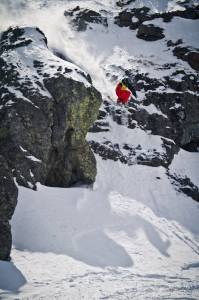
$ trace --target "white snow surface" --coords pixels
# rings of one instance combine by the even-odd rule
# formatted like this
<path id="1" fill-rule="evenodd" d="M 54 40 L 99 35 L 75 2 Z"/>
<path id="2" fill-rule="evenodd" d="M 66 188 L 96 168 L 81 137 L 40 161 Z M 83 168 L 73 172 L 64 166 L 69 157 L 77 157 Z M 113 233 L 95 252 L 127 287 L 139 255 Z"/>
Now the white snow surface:
<path id="1" fill-rule="evenodd" d="M 163 167 L 156 168 L 137 165 L 130 167 L 117 163 L 98 159 L 98 173 L 96 182 L 91 190 L 85 187 L 64 189 L 44 187 L 38 184 L 38 192 L 19 187 L 19 202 L 12 223 L 14 248 L 12 252 L 12 263 L 8 264 L 9 279 L 0 282 L 4 299 L 22 299 L 169 299 L 198 299 L 198 279 L 199 229 L 198 225 L 199 213 L 199 208 L 198 204 L 175 190 L 170 183 Z M 0 275 L 4 271 L 6 263 L 0 263 Z M 12 281 L 13 277 L 18 282 Z"/>
<path id="2" fill-rule="evenodd" d="M 117 162 L 103 160 L 97 156 L 97 178 L 93 187 L 57 188 L 46 187 L 39 184 L 36 192 L 19 186 L 18 204 L 12 221 L 13 239 L 12 262 L 0 262 L 0 299 L 44 299 L 89 300 L 110 299 L 114 300 L 189 299 L 199 299 L 199 205 L 187 196 L 181 193 L 172 185 L 163 167 L 156 168 L 138 165 L 127 166 Z M 196 73 L 184 62 L 176 59 L 166 45 L 166 40 L 171 39 L 175 41 L 180 38 L 191 46 L 197 46 L 198 21 L 176 18 L 168 24 L 158 20 L 160 26 L 165 28 L 166 39 L 151 43 L 136 38 L 136 32 L 115 25 L 113 19 L 119 10 L 114 0 L 100 1 L 25 1 L 3 0 L 0 4 L 1 21 L 0 28 L 2 30 L 11 25 L 38 26 L 47 36 L 50 50 L 56 49 L 68 57 L 81 68 L 90 73 L 95 86 L 101 91 L 104 99 L 115 99 L 115 85 L 118 79 L 124 75 L 124 69 L 131 69 L 136 72 L 147 73 L 152 78 L 160 78 L 171 75 L 171 70 L 162 68 L 165 63 L 176 63 L 176 68 L 191 74 Z M 89 134 L 87 138 L 102 141 L 107 138 L 114 143 L 118 142 L 123 143 L 130 142 L 135 145 L 141 144 L 146 151 L 154 148 L 161 152 L 161 137 L 151 135 L 137 128 L 133 131 L 110 121 L 111 133 Z M 99 11 L 108 10 L 108 28 L 94 24 L 86 32 L 78 33 L 72 30 L 63 14 L 65 9 L 72 8 L 78 5 Z M 178 175 L 188 176 L 195 185 L 199 186 L 199 155 L 181 150 L 175 157 L 169 171 Z M 164 11 L 178 9 L 180 1 L 146 1 L 136 0 L 127 7 L 140 7 L 147 4 L 155 11 Z M 19 50 L 16 57 L 10 57 L 18 61 L 23 60 L 27 66 L 24 75 L 31 74 L 30 53 L 26 56 Z M 60 59 L 54 56 L 51 51 L 43 49 L 43 53 L 56 65 L 60 64 Z M 154 106 L 144 108 L 153 113 L 162 114 Z M 144 93 L 138 92 L 139 99 L 143 99 Z M 38 54 L 33 49 L 32 56 Z M 193 34 L 187 35 L 190 29 Z"/>

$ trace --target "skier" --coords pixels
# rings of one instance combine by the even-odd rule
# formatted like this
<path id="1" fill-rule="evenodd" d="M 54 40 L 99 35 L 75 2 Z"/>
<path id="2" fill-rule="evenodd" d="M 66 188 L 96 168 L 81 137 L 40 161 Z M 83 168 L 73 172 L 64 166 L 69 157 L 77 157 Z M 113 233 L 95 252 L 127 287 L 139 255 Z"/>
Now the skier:
<path id="1" fill-rule="evenodd" d="M 134 87 L 130 79 L 128 78 L 123 78 L 118 84 L 116 88 L 116 93 L 118 97 L 117 102 L 119 104 L 127 104 L 130 99 L 132 96 L 133 94 L 133 97 L 137 98 L 137 95 Z"/>

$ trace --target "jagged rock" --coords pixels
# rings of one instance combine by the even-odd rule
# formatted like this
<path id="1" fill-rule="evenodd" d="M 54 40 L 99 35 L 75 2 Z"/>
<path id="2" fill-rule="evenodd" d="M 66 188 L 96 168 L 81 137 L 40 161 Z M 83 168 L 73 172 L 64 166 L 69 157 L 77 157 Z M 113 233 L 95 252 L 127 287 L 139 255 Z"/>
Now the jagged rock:
<path id="1" fill-rule="evenodd" d="M 141 24 L 138 28 L 137 34 L 136 36 L 141 39 L 148 41 L 155 41 L 163 38 L 166 36 L 163 33 L 163 29 L 157 26 L 155 26 L 152 24 L 144 25 L 146 24 Z"/>
<path id="2" fill-rule="evenodd" d="M 107 19 L 107 18 L 103 16 L 99 13 L 95 11 L 88 9 L 81 9 L 78 5 L 77 7 L 68 11 L 65 11 L 64 14 L 65 16 L 70 18 L 71 20 L 71 22 L 78 32 L 79 31 L 84 31 L 86 30 L 89 23 L 94 23 L 101 24 L 107 27 L 108 26 Z"/>
<path id="3" fill-rule="evenodd" d="M 11 28 L 2 34 L 0 42 L 0 117 L 0 179 L 2 184 L 0 188 L 0 221 L 3 225 L 0 235 L 0 258 L 5 259 L 9 258 L 10 240 L 10 228 L 8 222 L 12 215 L 16 204 L 17 190 L 12 178 L 15 177 L 18 184 L 29 188 L 36 189 L 36 181 L 46 185 L 66 187 L 78 182 L 91 183 L 95 180 L 96 172 L 96 164 L 94 156 L 85 138 L 89 128 L 97 117 L 99 107 L 101 103 L 101 95 L 91 84 L 90 77 L 76 66 L 59 58 L 49 51 L 45 36 L 38 28 Z M 5 244 L 7 234 L 7 247 Z"/>

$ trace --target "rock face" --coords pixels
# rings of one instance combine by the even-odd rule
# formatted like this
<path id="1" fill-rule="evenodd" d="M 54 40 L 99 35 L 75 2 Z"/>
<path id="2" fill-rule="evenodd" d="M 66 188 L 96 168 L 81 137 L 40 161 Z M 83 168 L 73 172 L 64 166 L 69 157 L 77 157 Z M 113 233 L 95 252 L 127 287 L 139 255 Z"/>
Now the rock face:
<path id="1" fill-rule="evenodd" d="M 1 84 L 0 93 L 0 192 L 0 259 L 9 259 L 11 243 L 11 237 L 9 221 L 13 214 L 17 200 L 17 188 L 16 183 L 36 190 L 36 182 L 51 186 L 67 187 L 80 182 L 88 184 L 95 180 L 96 172 L 96 164 L 94 156 L 85 138 L 89 128 L 96 119 L 101 101 L 101 95 L 91 84 L 90 76 L 74 65 L 55 56 L 48 50 L 45 35 L 38 28 L 11 28 L 2 34 L 0 45 L 0 80 Z"/>

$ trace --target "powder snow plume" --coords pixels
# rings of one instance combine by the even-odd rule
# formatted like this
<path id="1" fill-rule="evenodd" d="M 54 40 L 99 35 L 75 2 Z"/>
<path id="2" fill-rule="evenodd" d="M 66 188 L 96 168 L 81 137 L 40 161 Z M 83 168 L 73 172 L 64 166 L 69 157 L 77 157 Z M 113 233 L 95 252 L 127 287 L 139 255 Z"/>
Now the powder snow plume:
<path id="1" fill-rule="evenodd" d="M 91 75 L 94 85 L 102 94 L 105 97 L 114 98 L 114 85 L 106 79 L 105 72 L 101 66 L 104 59 L 103 55 L 96 54 L 94 50 L 85 42 L 80 33 L 73 31 L 64 14 L 64 11 L 68 9 L 70 1 L 63 2 L 59 1 L 54 2 L 48 1 L 44 2 L 36 1 L 28 1 L 18 0 L 16 1 L 12 0 L 8 1 L 4 0 L 0 3 L 0 14 L 1 18 L 0 31 L 6 30 L 9 26 L 38 26 L 44 33 L 48 40 L 48 45 L 50 49 L 55 50 L 80 67 Z"/>

